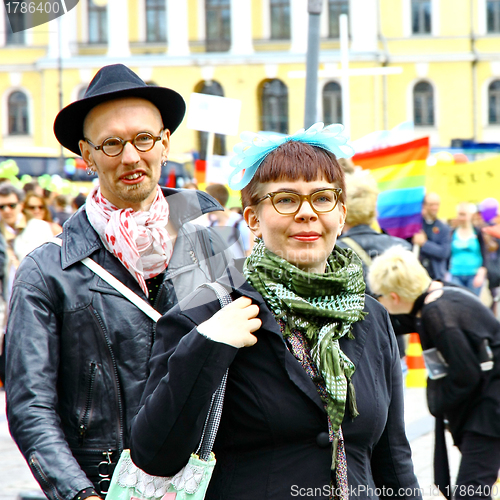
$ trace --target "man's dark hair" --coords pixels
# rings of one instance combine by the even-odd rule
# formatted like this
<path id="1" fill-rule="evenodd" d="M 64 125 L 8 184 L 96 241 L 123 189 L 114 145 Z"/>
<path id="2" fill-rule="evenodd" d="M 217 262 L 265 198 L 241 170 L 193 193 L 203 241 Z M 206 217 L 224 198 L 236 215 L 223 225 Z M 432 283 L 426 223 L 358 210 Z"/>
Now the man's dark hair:
<path id="1" fill-rule="evenodd" d="M 18 200 L 18 202 L 22 202 L 25 198 L 25 194 L 23 190 L 19 189 L 9 182 L 4 182 L 0 183 L 0 196 L 8 196 L 12 194 L 15 194 Z"/>
<path id="2" fill-rule="evenodd" d="M 72 204 L 76 209 L 78 209 L 85 204 L 86 200 L 86 196 L 82 194 L 79 194 L 73 199 Z"/>

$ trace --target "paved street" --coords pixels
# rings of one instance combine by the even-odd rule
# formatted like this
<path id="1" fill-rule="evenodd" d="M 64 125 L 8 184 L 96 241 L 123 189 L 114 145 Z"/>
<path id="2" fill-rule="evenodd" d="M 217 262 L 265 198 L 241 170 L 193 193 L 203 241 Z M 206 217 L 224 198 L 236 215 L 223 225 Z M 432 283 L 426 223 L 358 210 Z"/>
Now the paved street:
<path id="1" fill-rule="evenodd" d="M 405 399 L 406 404 L 405 415 L 407 426 L 407 434 L 411 442 L 415 469 L 421 487 L 424 493 L 424 500 L 429 500 L 433 497 L 432 488 L 433 418 L 428 414 L 425 396 L 425 388 L 410 388 L 406 390 Z M 27 493 L 33 493 L 40 491 L 25 462 L 9 435 L 5 413 L 5 393 L 1 389 L 0 396 L 0 500 L 15 500 L 20 492 Z M 458 468 L 459 454 L 457 450 L 453 448 L 450 440 L 449 445 L 450 465 L 453 478 Z"/>

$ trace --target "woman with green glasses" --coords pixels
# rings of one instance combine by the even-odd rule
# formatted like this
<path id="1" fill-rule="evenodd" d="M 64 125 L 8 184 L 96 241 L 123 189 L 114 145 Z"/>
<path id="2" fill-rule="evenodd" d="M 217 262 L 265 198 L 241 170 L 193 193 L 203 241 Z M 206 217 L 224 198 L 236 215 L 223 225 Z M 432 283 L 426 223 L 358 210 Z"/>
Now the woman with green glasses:
<path id="1" fill-rule="evenodd" d="M 231 294 L 233 302 L 221 310 L 212 290 L 200 288 L 159 321 L 143 404 L 132 426 L 131 453 L 133 461 L 149 474 L 171 476 L 183 467 L 199 442 L 211 397 L 229 367 L 223 411 L 214 449 L 217 461 L 206 499 L 284 499 L 293 497 L 336 498 L 419 497 L 418 483 L 413 472 L 410 448 L 404 432 L 402 379 L 397 346 L 387 313 L 376 301 L 366 296 L 360 259 L 350 250 L 336 247 L 346 216 L 344 175 L 337 159 L 353 155 L 339 125 L 319 124 L 291 136 L 243 135 L 244 142 L 236 147 L 235 170 L 229 186 L 241 190 L 245 221 L 257 239 L 250 257 L 227 269 L 227 275 L 219 281 Z"/>

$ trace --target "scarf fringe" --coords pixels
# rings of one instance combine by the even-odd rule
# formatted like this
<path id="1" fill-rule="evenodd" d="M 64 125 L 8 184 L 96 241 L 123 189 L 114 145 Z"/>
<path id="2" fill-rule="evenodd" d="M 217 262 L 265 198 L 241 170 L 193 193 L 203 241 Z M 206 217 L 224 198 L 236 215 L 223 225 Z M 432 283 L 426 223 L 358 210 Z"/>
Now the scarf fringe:
<path id="1" fill-rule="evenodd" d="M 352 384 L 352 380 L 348 379 L 347 381 L 348 385 L 348 395 L 349 409 L 350 415 L 352 419 L 356 418 L 359 414 L 357 407 L 356 396 L 355 388 L 353 382 Z"/>

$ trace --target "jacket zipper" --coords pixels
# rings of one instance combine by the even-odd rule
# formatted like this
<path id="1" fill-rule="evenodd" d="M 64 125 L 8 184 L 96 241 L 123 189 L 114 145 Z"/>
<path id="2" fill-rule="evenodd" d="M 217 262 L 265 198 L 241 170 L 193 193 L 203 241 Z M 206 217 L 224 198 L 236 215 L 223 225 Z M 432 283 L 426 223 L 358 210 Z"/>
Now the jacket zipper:
<path id="1" fill-rule="evenodd" d="M 95 362 L 91 362 L 90 367 L 90 374 L 88 387 L 86 400 L 79 427 L 79 436 L 80 444 L 83 444 L 84 439 L 86 434 L 89 422 L 92 399 L 93 392 L 95 379 L 97 371 L 97 365 Z"/>
<path id="2" fill-rule="evenodd" d="M 43 486 L 46 486 L 52 493 L 52 498 L 59 499 L 63 499 L 58 493 L 56 488 L 47 477 L 34 454 L 30 455 L 29 463 L 30 467 L 35 475 Z"/>
<path id="3" fill-rule="evenodd" d="M 113 367 L 118 405 L 119 415 L 118 419 L 119 433 L 119 437 L 118 450 L 123 450 L 123 435 L 124 429 L 123 418 L 123 407 L 121 398 L 120 387 L 117 365 L 116 361 L 110 341 L 106 332 L 106 329 L 102 320 L 98 312 L 93 308 L 92 309 L 94 314 L 98 321 L 104 336 L 110 355 Z"/>

